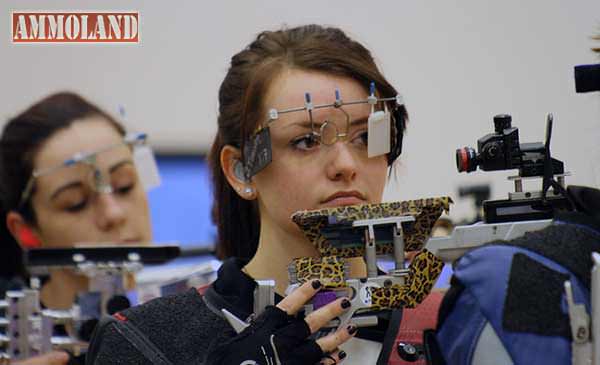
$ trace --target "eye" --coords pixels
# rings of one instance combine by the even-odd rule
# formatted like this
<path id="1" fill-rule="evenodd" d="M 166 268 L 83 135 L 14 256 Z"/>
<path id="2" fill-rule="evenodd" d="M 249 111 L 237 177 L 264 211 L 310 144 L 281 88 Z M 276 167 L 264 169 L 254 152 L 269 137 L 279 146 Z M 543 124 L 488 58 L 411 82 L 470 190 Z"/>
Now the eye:
<path id="1" fill-rule="evenodd" d="M 352 143 L 357 145 L 368 146 L 368 132 L 369 131 L 365 130 L 356 135 L 354 139 L 353 138 Z"/>
<path id="2" fill-rule="evenodd" d="M 70 205 L 69 206 L 65 208 L 65 210 L 71 213 L 76 213 L 81 211 L 84 210 L 87 205 L 87 199 L 85 199 L 80 202 L 76 204 Z"/>
<path id="3" fill-rule="evenodd" d="M 294 148 L 305 151 L 313 150 L 319 146 L 319 142 L 317 136 L 312 133 L 307 134 L 294 139 L 290 143 Z"/>
<path id="4" fill-rule="evenodd" d="M 129 193 L 135 187 L 135 183 L 130 183 L 132 184 L 124 185 L 119 187 L 115 187 L 114 190 L 114 192 L 120 195 L 125 195 Z"/>

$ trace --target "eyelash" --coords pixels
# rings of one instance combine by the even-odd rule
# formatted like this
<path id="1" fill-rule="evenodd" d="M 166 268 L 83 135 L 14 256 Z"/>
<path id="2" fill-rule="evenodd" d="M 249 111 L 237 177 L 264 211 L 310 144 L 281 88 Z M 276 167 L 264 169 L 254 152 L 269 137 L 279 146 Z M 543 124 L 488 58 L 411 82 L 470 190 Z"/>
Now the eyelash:
<path id="1" fill-rule="evenodd" d="M 358 137 L 359 138 L 363 139 L 363 141 L 362 141 L 365 146 L 368 146 L 368 132 L 369 131 L 365 130 L 361 132 Z"/>
<path id="2" fill-rule="evenodd" d="M 87 205 L 87 199 L 84 199 L 83 201 L 75 205 L 70 206 L 66 208 L 67 211 L 71 213 L 76 213 L 82 211 Z"/>
<path id="3" fill-rule="evenodd" d="M 317 138 L 314 134 L 310 133 L 303 135 L 296 138 L 290 142 L 290 145 L 294 148 L 301 151 L 310 151 L 318 147 L 319 143 Z M 306 142 L 309 141 L 315 144 L 314 146 L 310 147 L 300 147 L 301 142 Z"/>
<path id="4" fill-rule="evenodd" d="M 299 147 L 300 143 L 305 142 L 311 140 L 318 144 L 317 137 L 310 133 L 296 138 L 289 143 L 294 148 L 301 151 L 310 151 L 319 146 L 307 147 Z M 365 146 L 368 146 L 368 132 L 369 131 L 365 130 L 358 133 L 355 138 L 351 139 L 351 143 L 354 143 L 358 139 L 360 139 L 360 143 Z"/>
<path id="5" fill-rule="evenodd" d="M 84 198 L 80 203 L 67 207 L 66 210 L 67 211 L 71 213 L 76 213 L 81 211 L 85 209 L 88 203 L 88 198 Z M 115 193 L 119 195 L 126 195 L 130 192 L 132 191 L 135 186 L 135 183 L 132 183 L 132 184 L 122 187 L 115 189 L 114 192 Z"/>
<path id="6" fill-rule="evenodd" d="M 120 195 L 125 195 L 127 194 L 134 188 L 135 184 L 136 183 L 131 183 L 131 184 L 115 189 L 115 192 Z"/>

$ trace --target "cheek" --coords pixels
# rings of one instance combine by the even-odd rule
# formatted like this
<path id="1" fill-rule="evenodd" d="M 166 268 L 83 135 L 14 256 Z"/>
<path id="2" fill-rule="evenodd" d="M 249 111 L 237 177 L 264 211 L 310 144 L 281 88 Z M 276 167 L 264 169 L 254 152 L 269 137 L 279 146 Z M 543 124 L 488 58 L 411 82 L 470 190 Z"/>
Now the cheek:
<path id="1" fill-rule="evenodd" d="M 138 231 L 137 233 L 145 239 L 145 240 L 151 241 L 151 229 L 149 207 L 146 193 L 140 189 L 127 203 L 126 220 Z"/>
<path id="2" fill-rule="evenodd" d="M 387 158 L 383 156 L 376 158 L 376 161 L 370 161 L 366 164 L 365 169 L 363 175 L 367 180 L 367 186 L 369 190 L 372 202 L 377 203 L 381 202 L 387 178 Z"/>
<path id="3" fill-rule="evenodd" d="M 44 215 L 52 219 L 38 219 L 38 227 L 43 243 L 51 247 L 72 247 L 75 243 L 88 242 L 92 242 L 96 240 L 94 236 L 96 231 L 95 226 L 85 212 L 77 215 L 65 214 L 58 214 L 54 213 L 53 215 Z"/>
<path id="4" fill-rule="evenodd" d="M 276 174 L 269 182 L 265 189 L 268 196 L 271 196 L 283 203 L 292 201 L 301 200 L 306 193 L 307 183 L 307 176 L 299 173 L 296 171 L 288 171 Z"/>
<path id="5" fill-rule="evenodd" d="M 256 178 L 256 184 L 262 204 L 269 211 L 276 211 L 282 218 L 289 219 L 290 215 L 299 210 L 310 209 L 314 206 L 316 198 L 311 184 L 317 185 L 320 179 L 316 170 L 295 168 L 273 164 Z"/>

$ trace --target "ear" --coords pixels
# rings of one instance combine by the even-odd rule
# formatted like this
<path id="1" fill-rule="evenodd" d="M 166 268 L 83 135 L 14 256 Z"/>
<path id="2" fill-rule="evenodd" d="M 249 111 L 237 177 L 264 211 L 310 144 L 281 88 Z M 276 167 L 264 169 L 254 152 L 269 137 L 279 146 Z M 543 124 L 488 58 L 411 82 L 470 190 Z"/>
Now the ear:
<path id="1" fill-rule="evenodd" d="M 21 214 L 14 211 L 9 211 L 6 217 L 6 225 L 11 234 L 24 249 L 35 248 L 41 246 L 41 240 L 39 234 L 36 229 L 29 224 L 24 219 Z"/>
<path id="2" fill-rule="evenodd" d="M 220 155 L 220 161 L 222 170 L 228 182 L 241 198 L 248 200 L 255 200 L 257 195 L 256 188 L 252 180 L 246 180 L 241 173 L 242 169 L 241 153 L 238 149 L 230 145 L 227 145 L 222 148 Z"/>

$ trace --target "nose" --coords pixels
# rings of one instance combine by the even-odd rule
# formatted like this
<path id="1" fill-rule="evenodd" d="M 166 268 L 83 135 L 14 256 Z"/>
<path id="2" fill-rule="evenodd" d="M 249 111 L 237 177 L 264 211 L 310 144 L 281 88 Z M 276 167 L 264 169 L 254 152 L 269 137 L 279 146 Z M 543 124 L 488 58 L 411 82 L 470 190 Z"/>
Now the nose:
<path id="1" fill-rule="evenodd" d="M 350 182 L 355 178 L 358 167 L 356 158 L 347 143 L 339 141 L 325 149 L 328 150 L 327 174 L 328 178 L 334 181 L 339 181 Z"/>
<path id="2" fill-rule="evenodd" d="M 126 213 L 124 208 L 120 202 L 110 193 L 101 193 L 97 195 L 97 201 L 96 208 L 97 206 L 96 222 L 99 228 L 103 231 L 109 231 L 122 225 L 126 220 Z"/>

